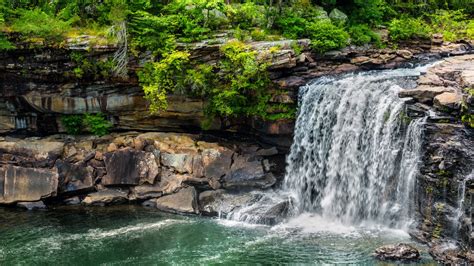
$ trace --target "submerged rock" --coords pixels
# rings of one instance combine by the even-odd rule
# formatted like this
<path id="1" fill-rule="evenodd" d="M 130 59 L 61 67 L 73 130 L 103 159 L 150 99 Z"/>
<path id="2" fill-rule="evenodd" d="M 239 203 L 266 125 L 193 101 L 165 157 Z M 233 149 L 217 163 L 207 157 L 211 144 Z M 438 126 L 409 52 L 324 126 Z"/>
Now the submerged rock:
<path id="1" fill-rule="evenodd" d="M 177 213 L 184 213 L 195 214 L 199 213 L 197 199 L 197 193 L 194 187 L 181 188 L 177 193 L 161 197 L 156 200 L 156 207 L 163 211 Z"/>
<path id="2" fill-rule="evenodd" d="M 28 210 L 42 209 L 46 209 L 47 208 L 43 201 L 37 201 L 35 202 L 19 202 L 18 201 L 17 206 Z"/>
<path id="3" fill-rule="evenodd" d="M 199 194 L 199 209 L 203 214 L 211 216 L 216 216 L 220 214 L 226 215 L 235 209 L 248 205 L 253 202 L 255 202 L 259 198 L 257 195 L 250 193 L 239 194 L 226 191 L 222 189 L 217 190 L 205 191 Z"/>
<path id="4" fill-rule="evenodd" d="M 414 247 L 408 244 L 402 243 L 394 245 L 387 245 L 380 247 L 375 250 L 375 257 L 380 260 L 392 260 L 407 261 L 411 261 L 419 259 L 420 255 L 419 251 Z"/>

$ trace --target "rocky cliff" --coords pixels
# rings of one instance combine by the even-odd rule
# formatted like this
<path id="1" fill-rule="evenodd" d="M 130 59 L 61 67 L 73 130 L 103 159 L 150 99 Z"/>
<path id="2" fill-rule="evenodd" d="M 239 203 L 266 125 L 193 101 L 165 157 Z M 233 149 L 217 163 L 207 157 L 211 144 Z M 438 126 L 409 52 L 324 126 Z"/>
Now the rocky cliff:
<path id="1" fill-rule="evenodd" d="M 407 107 L 408 114 L 413 117 L 422 116 L 428 116 L 424 127 L 423 154 L 416 186 L 417 190 L 416 201 L 419 218 L 419 231 L 413 233 L 415 237 L 430 244 L 432 255 L 445 262 L 457 264 L 468 261 L 474 261 L 472 252 L 463 254 L 463 250 L 474 250 L 473 215 L 472 205 L 474 201 L 474 130 L 471 123 L 474 112 L 474 54 L 446 59 L 432 67 L 418 79 L 416 88 L 400 92 L 400 96 L 413 98 L 411 102 Z M 457 242 L 458 246 L 452 244 Z"/>
<path id="2" fill-rule="evenodd" d="M 87 38 L 81 36 L 80 40 L 72 40 L 63 48 L 52 48 L 22 44 L 18 49 L 0 54 L 0 133 L 9 134 L 16 132 L 26 132 L 43 135 L 64 132 L 60 119 L 62 115 L 102 112 L 114 123 L 114 130 L 194 132 L 199 131 L 204 117 L 203 109 L 205 104 L 205 99 L 191 98 L 184 95 L 170 95 L 168 110 L 157 115 L 149 114 L 142 90 L 138 85 L 135 71 L 142 65 L 143 58 L 129 58 L 129 79 L 118 79 L 109 75 L 107 64 L 115 51 L 115 47 L 91 46 Z M 349 47 L 343 50 L 319 55 L 312 53 L 309 48 L 309 40 L 264 42 L 251 43 L 252 48 L 259 52 L 261 57 L 267 57 L 272 48 L 269 71 L 273 84 L 269 89 L 272 94 L 271 103 L 288 105 L 295 109 L 298 87 L 312 79 L 324 75 L 372 69 L 390 68 L 420 60 L 428 55 L 443 56 L 468 53 L 471 49 L 470 43 L 445 43 L 435 38 L 432 42 L 401 45 L 399 49 L 380 49 Z M 217 121 L 212 125 L 211 130 L 249 133 L 259 137 L 262 141 L 276 145 L 283 150 L 287 149 L 291 143 L 294 121 L 288 120 L 266 121 L 253 117 L 235 119 L 231 121 Z M 192 61 L 214 64 L 219 59 L 219 48 L 226 38 L 182 46 L 190 52 Z M 301 51 L 295 52 L 295 47 L 299 47 Z"/>

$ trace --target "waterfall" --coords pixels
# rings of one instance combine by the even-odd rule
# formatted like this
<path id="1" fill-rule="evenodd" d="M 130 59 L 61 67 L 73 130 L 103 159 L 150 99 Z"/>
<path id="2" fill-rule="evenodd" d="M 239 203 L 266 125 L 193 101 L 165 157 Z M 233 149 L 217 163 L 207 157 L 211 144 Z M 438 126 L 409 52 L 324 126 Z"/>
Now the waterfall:
<path id="1" fill-rule="evenodd" d="M 375 223 L 397 228 L 403 228 L 410 222 L 414 207 L 414 184 L 419 158 L 423 119 L 411 120 L 404 111 L 404 102 L 396 94 L 401 90 L 400 83 L 407 82 L 407 76 L 420 74 L 414 68 L 346 75 L 340 78 L 326 78 L 320 79 L 300 89 L 300 109 L 296 124 L 293 143 L 287 162 L 284 190 L 291 191 L 295 198 L 298 212 L 310 212 L 348 224 L 359 224 L 363 222 Z"/>

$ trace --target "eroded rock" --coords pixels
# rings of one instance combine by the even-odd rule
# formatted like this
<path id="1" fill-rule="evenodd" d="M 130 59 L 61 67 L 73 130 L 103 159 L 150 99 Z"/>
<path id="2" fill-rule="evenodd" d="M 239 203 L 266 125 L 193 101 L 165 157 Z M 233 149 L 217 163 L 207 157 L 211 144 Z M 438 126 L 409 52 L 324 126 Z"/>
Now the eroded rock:
<path id="1" fill-rule="evenodd" d="M 419 251 L 411 245 L 403 243 L 401 243 L 394 245 L 387 245 L 380 247 L 375 250 L 375 258 L 382 260 L 411 261 L 419 259 L 420 255 Z"/>
<path id="2" fill-rule="evenodd" d="M 0 168 L 0 194 L 0 203 L 6 204 L 18 202 L 33 202 L 56 195 L 58 186 L 58 175 L 56 170 L 45 169 L 27 168 L 7 165 Z"/>
<path id="3" fill-rule="evenodd" d="M 161 210 L 168 212 L 179 213 L 198 214 L 199 212 L 197 200 L 197 193 L 194 187 L 181 188 L 177 193 L 161 197 L 156 200 L 156 207 Z"/>
<path id="4" fill-rule="evenodd" d="M 101 206 L 113 204 L 118 204 L 123 203 L 128 201 L 128 191 L 127 191 L 120 189 L 105 189 L 100 191 L 92 193 L 87 195 L 82 202 L 82 204 L 87 205 L 92 205 Z"/>
<path id="5" fill-rule="evenodd" d="M 104 161 L 107 173 L 102 179 L 102 184 L 107 185 L 137 185 L 146 183 L 153 184 L 156 177 L 159 173 L 159 168 L 156 162 L 156 158 L 153 154 L 126 148 L 127 149 L 122 149 L 112 153 L 106 153 Z"/>

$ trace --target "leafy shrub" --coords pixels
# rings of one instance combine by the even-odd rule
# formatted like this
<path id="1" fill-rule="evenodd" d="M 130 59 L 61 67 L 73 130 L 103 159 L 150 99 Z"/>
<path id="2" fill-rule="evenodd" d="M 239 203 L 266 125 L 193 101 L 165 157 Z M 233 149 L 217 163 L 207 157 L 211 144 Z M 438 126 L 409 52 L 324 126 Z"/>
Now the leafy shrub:
<path id="1" fill-rule="evenodd" d="M 288 38 L 294 39 L 299 38 L 305 36 L 305 31 L 307 26 L 309 22 L 305 19 L 295 14 L 288 14 L 290 15 L 280 17 L 276 21 L 276 26 L 281 30 L 282 30 L 284 36 Z"/>
<path id="2" fill-rule="evenodd" d="M 231 117 L 239 115 L 253 115 L 264 114 L 266 110 L 266 106 L 269 97 L 266 90 L 269 80 L 267 70 L 266 72 L 267 65 L 257 60 L 257 55 L 255 51 L 251 51 L 249 47 L 238 41 L 231 41 L 221 47 L 221 52 L 223 57 L 219 64 L 220 72 L 223 78 L 219 82 L 215 82 L 219 85 L 211 88 L 209 92 L 210 98 L 209 105 L 207 109 L 207 113 L 212 116 L 217 115 L 225 117 Z"/>
<path id="3" fill-rule="evenodd" d="M 93 114 L 86 113 L 84 116 L 84 124 L 87 126 L 91 133 L 97 136 L 103 136 L 109 133 L 109 131 L 112 126 L 110 122 L 106 120 L 105 115 L 101 113 Z"/>
<path id="4" fill-rule="evenodd" d="M 352 45 L 353 44 L 358 45 L 362 45 L 370 43 L 373 43 L 377 45 L 380 45 L 381 41 L 380 36 L 371 30 L 368 25 L 364 24 L 359 24 L 361 25 L 354 25 L 350 27 L 348 31 L 350 35 Z"/>
<path id="5" fill-rule="evenodd" d="M 251 2 L 247 2 L 239 5 L 226 5 L 225 10 L 226 14 L 230 21 L 231 25 L 237 26 L 242 29 L 248 29 L 252 27 L 262 27 L 266 26 L 266 21 L 265 12 L 263 7 Z"/>
<path id="6" fill-rule="evenodd" d="M 176 51 L 164 55 L 163 59 L 158 62 L 147 63 L 142 71 L 138 73 L 140 83 L 145 93 L 145 97 L 150 103 L 150 111 L 154 113 L 167 109 L 167 104 L 166 97 L 168 93 L 179 91 L 183 92 L 185 89 L 185 74 L 189 64 L 189 58 L 190 54 L 186 52 Z"/>
<path id="7" fill-rule="evenodd" d="M 311 37 L 311 45 L 314 50 L 319 53 L 323 53 L 328 51 L 345 47 L 347 45 L 349 36 L 343 29 L 338 27 L 334 25 L 329 21 L 323 20 L 324 21 L 313 22 L 308 25 L 306 29 L 307 34 Z"/>
<path id="8" fill-rule="evenodd" d="M 429 19 L 431 23 L 431 28 L 434 33 L 443 33 L 443 38 L 447 41 L 455 41 L 469 36 L 469 25 L 474 22 L 467 20 L 467 15 L 460 10 L 451 11 L 445 10 L 438 10 L 434 13 L 428 15 Z"/>
<path id="9" fill-rule="evenodd" d="M 73 21 L 64 21 L 57 18 L 44 12 L 40 8 L 36 8 L 32 10 L 23 9 L 19 10 L 20 17 L 15 20 L 12 25 L 13 30 L 22 34 L 26 36 L 33 37 L 39 37 L 44 38 L 49 41 L 56 41 L 61 39 L 62 35 L 70 29 L 70 25 Z"/>
<path id="10" fill-rule="evenodd" d="M 252 40 L 257 41 L 263 41 L 267 39 L 267 35 L 265 31 L 259 28 L 256 28 L 252 30 L 250 34 L 252 39 Z"/>
<path id="11" fill-rule="evenodd" d="M 79 115 L 65 115 L 61 117 L 61 122 L 67 133 L 71 135 L 77 135 L 81 133 L 83 128 L 83 116 Z"/>
<path id="12" fill-rule="evenodd" d="M 389 32 L 390 38 L 394 41 L 406 40 L 413 38 L 429 38 L 430 34 L 429 26 L 421 19 L 417 18 L 403 17 L 399 19 L 394 19 L 390 22 L 389 27 Z"/>

